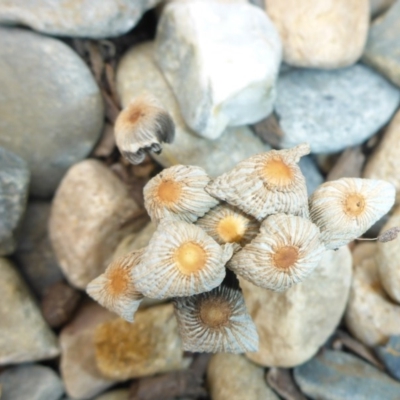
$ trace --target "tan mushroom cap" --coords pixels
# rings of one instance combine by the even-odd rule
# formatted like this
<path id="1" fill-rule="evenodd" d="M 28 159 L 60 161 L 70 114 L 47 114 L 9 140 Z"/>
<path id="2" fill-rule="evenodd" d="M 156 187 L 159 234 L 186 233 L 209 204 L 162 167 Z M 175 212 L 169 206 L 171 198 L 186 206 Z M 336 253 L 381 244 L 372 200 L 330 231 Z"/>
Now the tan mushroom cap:
<path id="1" fill-rule="evenodd" d="M 208 292 L 193 296 L 174 299 L 174 305 L 180 333 L 183 343 L 184 350 L 198 352 L 208 352 L 215 353 L 220 352 L 241 353 L 258 351 L 258 336 L 256 328 L 246 308 L 243 296 L 237 283 L 230 284 L 225 281 L 222 285 Z"/>
<path id="2" fill-rule="evenodd" d="M 211 290 L 219 285 L 225 277 L 225 264 L 231 257 L 233 253 L 233 246 L 229 244 L 221 246 L 217 243 L 200 228 L 194 225 L 181 221 L 165 221 L 159 225 L 143 255 L 141 263 L 131 272 L 136 286 L 145 296 L 156 299 L 161 299 L 182 296 L 189 296 Z"/>
<path id="3" fill-rule="evenodd" d="M 341 179 L 327 182 L 318 187 L 309 200 L 310 212 L 310 217 L 315 224 L 320 228 L 322 241 L 324 242 L 327 249 L 334 249 L 347 244 L 364 233 L 378 220 L 390 210 L 394 203 L 395 199 L 395 187 L 391 184 L 381 180 L 377 180 L 357 178 L 343 178 Z"/>
<path id="4" fill-rule="evenodd" d="M 134 322 L 134 315 L 138 308 L 143 298 L 143 296 L 136 288 L 131 277 L 131 270 L 135 268 L 139 262 L 144 251 L 144 248 L 130 253 L 113 261 L 107 268 L 104 273 L 89 283 L 86 289 L 87 294 L 104 307 L 117 314 L 124 319 L 130 322 Z"/>
<path id="5" fill-rule="evenodd" d="M 194 222 L 219 203 L 217 200 L 209 195 L 205 190 L 205 186 L 209 183 L 210 179 L 202 167 L 192 166 L 176 165 L 165 169 L 147 183 L 143 190 L 145 203 L 145 207 L 152 220 L 158 223 L 163 219 L 180 220 L 190 222 Z"/>
<path id="6" fill-rule="evenodd" d="M 319 237 L 320 233 L 318 227 L 308 220 L 300 217 L 282 214 L 278 214 L 269 217 L 261 224 L 260 233 L 252 242 L 244 247 L 241 251 L 234 255 L 228 264 L 228 268 L 257 286 L 279 292 L 286 290 L 294 284 L 301 282 L 309 275 L 318 264 L 325 249 Z"/>
<path id="7" fill-rule="evenodd" d="M 158 100 L 148 93 L 133 99 L 127 106 L 118 116 L 114 128 L 116 143 L 122 154 L 133 164 L 139 164 L 144 160 L 146 151 L 158 153 L 162 151 L 161 142 L 170 143 L 174 140 L 175 127 L 172 119 L 169 114 Z"/>
<path id="8" fill-rule="evenodd" d="M 218 205 L 212 209 L 203 217 L 196 222 L 196 225 L 200 227 L 215 240 L 220 244 L 231 243 L 236 243 L 243 246 L 251 241 L 258 233 L 260 224 L 259 222 L 252 217 L 244 213 L 237 208 L 225 203 Z"/>
<path id="9" fill-rule="evenodd" d="M 297 163 L 301 157 L 309 153 L 310 149 L 308 144 L 302 144 L 292 149 L 286 150 L 274 150 L 253 156 L 239 163 L 231 171 L 216 178 L 206 187 L 206 191 L 215 197 L 239 208 L 247 214 L 251 215 L 260 221 L 270 214 L 285 213 L 307 217 L 308 215 L 307 192 L 305 179 Z"/>

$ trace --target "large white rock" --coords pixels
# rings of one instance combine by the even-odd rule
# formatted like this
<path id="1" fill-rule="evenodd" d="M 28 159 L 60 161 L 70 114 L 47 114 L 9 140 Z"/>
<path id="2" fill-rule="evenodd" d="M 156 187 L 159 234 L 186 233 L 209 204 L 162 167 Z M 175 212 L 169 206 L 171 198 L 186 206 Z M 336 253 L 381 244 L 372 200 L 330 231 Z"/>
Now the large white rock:
<path id="1" fill-rule="evenodd" d="M 220 3 L 192 1 L 172 3 L 165 7 L 157 29 L 155 56 L 159 66 L 173 89 L 179 103 L 183 117 L 189 126 L 200 135 L 212 139 L 218 138 L 227 126 L 237 126 L 257 122 L 271 113 L 275 95 L 275 82 L 281 58 L 281 44 L 277 31 L 266 15 L 258 7 L 247 4 L 224 4 Z"/>
<path id="2" fill-rule="evenodd" d="M 364 243 L 357 246 L 353 254 L 354 260 L 354 275 L 345 318 L 347 327 L 353 335 L 367 346 L 374 346 L 386 343 L 390 336 L 395 335 L 400 335 L 400 305 L 397 305 L 389 299 L 384 290 L 380 281 L 376 259 L 377 247 L 377 243 Z"/>
<path id="3" fill-rule="evenodd" d="M 283 44 L 283 57 L 285 62 L 293 66 L 316 68 L 335 68 L 348 66 L 356 62 L 362 54 L 367 37 L 370 16 L 369 11 L 369 0 L 269 0 L 265 0 L 267 12 L 279 31 Z"/>
<path id="4" fill-rule="evenodd" d="M 211 141 L 197 135 L 188 127 L 183 119 L 179 106 L 171 89 L 153 59 L 154 46 L 152 42 L 147 42 L 140 45 L 135 46 L 124 55 L 117 69 L 117 89 L 123 106 L 127 105 L 133 98 L 145 92 L 149 92 L 158 99 L 169 112 L 175 124 L 175 138 L 173 143 L 163 145 L 163 149 L 161 154 L 150 153 L 152 157 L 164 167 L 169 167 L 176 164 L 191 165 L 203 167 L 210 176 L 216 177 L 230 170 L 239 162 L 255 154 L 270 150 L 269 146 L 265 144 L 246 126 L 227 128 L 218 139 Z"/>
<path id="5" fill-rule="evenodd" d="M 91 0 L 58 1 L 48 0 L 0 0 L 0 23 L 14 23 L 26 25 L 38 31 L 49 34 L 54 35 L 96 38 L 102 38 L 120 35 L 130 30 L 141 18 L 145 11 L 155 6 L 161 0 L 104 0 L 96 2 L 95 7 Z"/>
<path id="6" fill-rule="evenodd" d="M 294 286 L 285 292 L 279 293 L 260 288 L 242 279 L 240 281 L 247 307 L 256 325 L 260 340 L 259 351 L 255 353 L 246 353 L 249 359 L 263 366 L 292 367 L 301 364 L 312 357 L 333 332 L 339 323 L 345 309 L 350 287 L 352 271 L 352 262 L 351 253 L 346 245 L 337 251 L 327 251 L 313 273 L 303 282 Z"/>

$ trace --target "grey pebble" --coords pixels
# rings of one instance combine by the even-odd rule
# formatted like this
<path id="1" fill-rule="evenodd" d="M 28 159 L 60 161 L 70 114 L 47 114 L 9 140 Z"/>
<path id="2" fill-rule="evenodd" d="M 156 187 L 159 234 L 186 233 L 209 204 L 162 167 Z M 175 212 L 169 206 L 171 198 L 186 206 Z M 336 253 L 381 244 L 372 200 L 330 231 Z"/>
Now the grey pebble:
<path id="1" fill-rule="evenodd" d="M 37 365 L 22 365 L 10 368 L 0 374 L 0 384 L 2 387 L 1 400 L 59 400 L 64 392 L 62 381 L 54 371 L 48 367 Z"/>
<path id="2" fill-rule="evenodd" d="M 392 5 L 388 11 L 371 26 L 368 37 L 362 60 L 377 70 L 398 86 L 400 86 L 400 43 L 399 39 L 400 35 L 400 2 L 398 1 Z"/>
<path id="3" fill-rule="evenodd" d="M 59 266 L 51 245 L 47 227 L 50 214 L 51 203 L 43 201 L 31 201 L 28 204 L 17 235 L 17 247 L 14 256 L 18 266 L 28 284 L 40 299 L 48 287 L 57 282 L 63 279 L 64 276 Z"/>
<path id="4" fill-rule="evenodd" d="M 289 148 L 304 142 L 310 143 L 312 153 L 331 153 L 340 151 L 349 146 L 360 144 L 377 132 L 391 117 L 398 106 L 400 99 L 400 92 L 384 78 L 366 66 L 359 63 L 350 67 L 334 70 L 293 69 L 281 74 L 278 80 L 278 94 L 275 106 L 275 110 L 280 126 L 284 133 L 279 145 L 284 148 Z"/>
<path id="5" fill-rule="evenodd" d="M 369 364 L 349 354 L 338 351 L 324 350 L 311 360 L 299 366 L 294 369 L 294 377 L 303 392 L 312 399 L 325 400 L 397 400 L 400 398 L 400 384 L 382 372 L 373 367 Z"/>
<path id="6" fill-rule="evenodd" d="M 27 162 L 31 171 L 31 195 L 49 198 L 54 192 L 65 171 L 73 164 L 86 157 L 90 152 L 101 134 L 103 123 L 103 103 L 99 89 L 89 69 L 79 56 L 63 42 L 25 30 L 10 28 L 0 28 L 0 145 L 16 153 Z"/>
<path id="7" fill-rule="evenodd" d="M 378 357 L 384 364 L 391 375 L 398 380 L 400 380 L 400 336 L 391 336 L 388 342 L 383 346 L 379 346 L 374 349 Z"/>
<path id="8" fill-rule="evenodd" d="M 30 174 L 26 162 L 12 152 L 0 147 L 0 255 L 6 255 L 10 254 L 14 251 L 16 246 L 15 235 L 15 231 L 19 224 L 24 213 L 27 199 L 29 184 L 29 180 Z"/>

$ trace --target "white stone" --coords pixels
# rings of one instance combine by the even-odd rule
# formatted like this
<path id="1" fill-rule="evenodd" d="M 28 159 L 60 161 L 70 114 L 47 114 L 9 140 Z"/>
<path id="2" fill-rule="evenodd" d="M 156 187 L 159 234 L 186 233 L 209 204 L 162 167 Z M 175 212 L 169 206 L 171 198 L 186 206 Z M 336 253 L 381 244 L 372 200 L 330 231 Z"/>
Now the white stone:
<path id="1" fill-rule="evenodd" d="M 367 37 L 370 16 L 369 11 L 369 0 L 265 0 L 267 12 L 279 31 L 283 44 L 283 58 L 286 63 L 294 66 L 314 68 L 337 68 L 351 65 L 361 57 Z"/>
<path id="2" fill-rule="evenodd" d="M 399 256 L 400 252 L 400 238 L 384 243 L 378 243 L 377 264 L 378 271 L 381 283 L 385 291 L 396 303 L 400 305 L 400 260 Z M 391 228 L 396 227 L 400 227 L 400 206 L 397 206 L 393 214 L 382 228 L 381 233 L 382 233 Z"/>
<path id="3" fill-rule="evenodd" d="M 177 102 L 171 89 L 153 60 L 153 51 L 154 47 L 152 41 L 135 46 L 124 55 L 117 69 L 117 89 L 123 106 L 127 105 L 135 96 L 148 91 L 159 100 L 169 112 L 175 124 L 175 138 L 172 144 L 163 144 L 163 149 L 161 154 L 150 153 L 152 157 L 164 167 L 169 167 L 176 164 L 191 165 L 196 165 L 204 168 L 211 177 L 215 177 L 233 168 L 238 162 L 255 154 L 270 150 L 270 146 L 265 144 L 246 127 L 227 128 L 220 138 L 213 141 L 197 136 L 186 124 L 183 119 Z"/>
<path id="4" fill-rule="evenodd" d="M 264 366 L 272 366 L 288 368 L 301 364 L 311 358 L 332 334 L 339 323 L 344 312 L 350 288 L 352 269 L 352 262 L 350 250 L 345 246 L 336 251 L 327 251 L 313 273 L 303 282 L 294 286 L 285 292 L 279 293 L 257 287 L 242 279 L 240 281 L 247 307 L 256 325 L 260 340 L 259 352 L 254 353 L 247 353 L 247 357 L 254 362 Z"/>
<path id="5" fill-rule="evenodd" d="M 87 0 L 57 1 L 48 0 L 1 0 L 0 5 L 0 22 L 26 25 L 38 31 L 53 35 L 69 36 L 89 38 L 102 38 L 120 35 L 130 30 L 141 18 L 145 11 L 155 6 L 161 0 L 102 0 L 93 5 L 93 1 Z"/>
<path id="6" fill-rule="evenodd" d="M 390 300 L 384 291 L 379 277 L 376 259 L 377 247 L 377 243 L 364 243 L 357 246 L 353 254 L 354 262 L 354 272 L 350 295 L 345 318 L 347 327 L 354 336 L 367 346 L 374 346 L 385 343 L 391 335 L 400 335 L 400 305 L 397 305 Z"/>
<path id="7" fill-rule="evenodd" d="M 188 125 L 200 135 L 212 139 L 219 137 L 227 126 L 237 126 L 257 122 L 271 113 L 275 96 L 275 82 L 281 58 L 281 44 L 276 29 L 262 10 L 249 4 L 228 4 L 195 1 L 188 3 L 170 3 L 164 10 L 158 26 L 156 38 L 155 58 L 177 97 L 183 117 Z"/>
<path id="8" fill-rule="evenodd" d="M 212 356 L 207 369 L 207 381 L 210 392 L 210 396 L 214 400 L 278 400 L 277 396 L 267 385 L 264 376 L 264 369 L 252 363 L 242 355 L 225 353 L 220 353 Z"/>

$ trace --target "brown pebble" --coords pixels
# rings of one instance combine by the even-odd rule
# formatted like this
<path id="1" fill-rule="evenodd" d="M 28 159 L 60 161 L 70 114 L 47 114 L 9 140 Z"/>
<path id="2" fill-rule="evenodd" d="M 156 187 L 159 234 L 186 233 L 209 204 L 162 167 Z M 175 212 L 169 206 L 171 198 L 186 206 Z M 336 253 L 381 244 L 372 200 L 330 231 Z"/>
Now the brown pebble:
<path id="1" fill-rule="evenodd" d="M 78 305 L 81 298 L 81 293 L 64 282 L 58 282 L 49 287 L 42 300 L 41 306 L 41 310 L 44 318 L 51 328 L 58 328 L 70 321 Z"/>
<path id="2" fill-rule="evenodd" d="M 129 400 L 166 400 L 173 399 L 177 397 L 193 397 L 195 398 L 207 396 L 207 391 L 202 386 L 203 380 L 197 376 L 193 370 L 186 370 L 184 371 L 176 371 L 153 377 L 145 378 L 135 382 L 131 385 L 129 397 Z"/>

